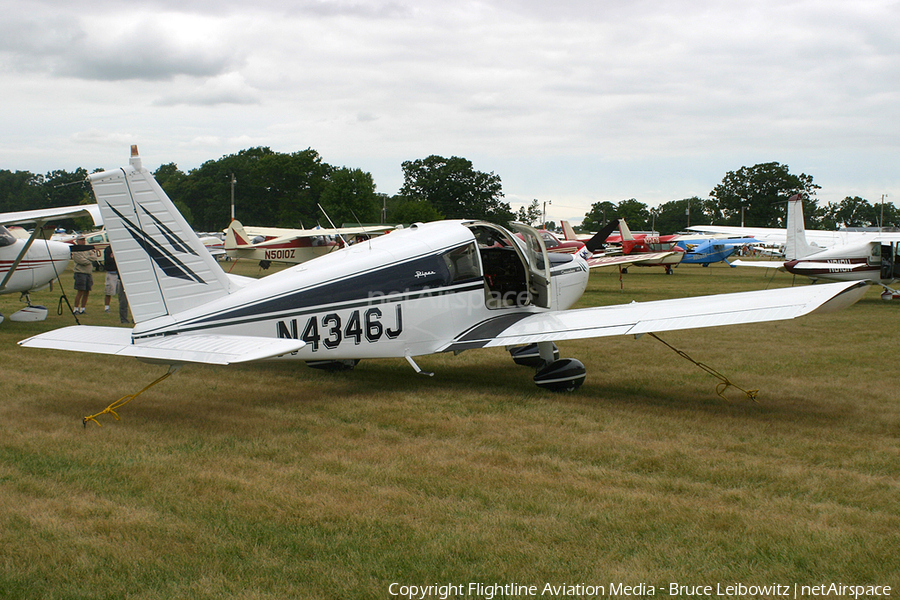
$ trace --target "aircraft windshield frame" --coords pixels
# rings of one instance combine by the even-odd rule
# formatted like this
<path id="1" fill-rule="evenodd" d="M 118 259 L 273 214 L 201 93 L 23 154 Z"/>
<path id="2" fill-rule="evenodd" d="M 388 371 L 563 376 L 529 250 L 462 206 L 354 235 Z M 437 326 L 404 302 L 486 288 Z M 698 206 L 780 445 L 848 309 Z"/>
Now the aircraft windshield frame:
<path id="1" fill-rule="evenodd" d="M 11 234 L 5 226 L 0 225 L 0 247 L 4 247 L 13 245 L 17 238 Z"/>

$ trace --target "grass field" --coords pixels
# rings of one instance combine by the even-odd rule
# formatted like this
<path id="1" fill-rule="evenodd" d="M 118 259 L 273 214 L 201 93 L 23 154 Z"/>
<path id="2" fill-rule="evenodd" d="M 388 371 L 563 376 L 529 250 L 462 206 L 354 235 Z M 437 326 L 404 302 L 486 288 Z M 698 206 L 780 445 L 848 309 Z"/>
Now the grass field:
<path id="1" fill-rule="evenodd" d="M 887 584 L 900 594 L 900 354 L 900 303 L 883 302 L 875 289 L 849 310 L 787 322 L 668 333 L 660 336 L 744 387 L 761 390 L 757 404 L 730 390 L 727 402 L 715 394 L 716 380 L 648 336 L 562 343 L 561 354 L 584 361 L 589 379 L 575 394 L 555 395 L 534 387 L 529 369 L 515 366 L 502 349 L 423 357 L 418 363 L 435 377 L 418 377 L 403 360 L 364 361 L 352 372 L 331 374 L 288 363 L 222 368 L 188 366 L 121 409 L 121 422 L 104 415 L 102 428 L 80 420 L 159 377 L 165 369 L 127 359 L 18 348 L 15 342 L 43 330 L 73 324 L 72 316 L 56 316 L 58 291 L 33 295 L 52 312 L 42 324 L 0 323 L 0 597 L 29 599 L 112 598 L 392 598 L 406 585 L 463 584 L 468 598 L 491 598 L 468 583 L 537 585 L 597 585 L 610 597 L 616 584 L 659 586 L 657 596 L 667 596 L 671 585 L 781 585 Z M 631 269 L 620 292 L 617 272 L 594 272 L 584 306 L 792 285 L 791 276 L 719 267 L 682 266 L 668 277 L 658 269 Z M 102 314 L 102 275 L 98 273 L 85 324 L 119 325 L 117 317 Z M 0 312 L 7 316 L 20 307 L 17 296 L 0 296 Z M 763 593 L 713 594 L 700 597 L 774 597 Z M 71 273 L 62 278 L 71 295 Z"/>

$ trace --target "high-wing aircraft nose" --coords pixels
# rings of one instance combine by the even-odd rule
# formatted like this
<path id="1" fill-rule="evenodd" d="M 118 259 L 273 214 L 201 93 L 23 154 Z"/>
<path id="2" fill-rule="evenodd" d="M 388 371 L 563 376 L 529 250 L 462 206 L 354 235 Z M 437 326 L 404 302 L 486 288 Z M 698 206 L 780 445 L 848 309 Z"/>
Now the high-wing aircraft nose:
<path id="1" fill-rule="evenodd" d="M 50 241 L 52 242 L 47 242 L 50 255 L 54 263 L 63 263 L 63 269 L 67 265 L 71 255 L 71 245 L 62 242 L 58 242 Z"/>

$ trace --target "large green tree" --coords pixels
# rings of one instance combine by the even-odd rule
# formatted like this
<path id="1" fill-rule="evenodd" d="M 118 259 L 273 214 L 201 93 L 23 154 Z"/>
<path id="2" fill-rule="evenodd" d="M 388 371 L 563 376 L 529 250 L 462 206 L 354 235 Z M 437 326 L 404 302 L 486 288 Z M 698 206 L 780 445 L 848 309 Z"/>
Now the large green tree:
<path id="1" fill-rule="evenodd" d="M 404 183 L 399 194 L 412 202 L 426 202 L 446 218 L 481 219 L 501 224 L 506 224 L 513 219 L 514 215 L 508 203 L 502 200 L 503 195 L 500 177 L 493 173 L 485 173 L 474 169 L 471 161 L 458 157 L 446 158 L 435 155 L 422 159 L 403 162 Z"/>
<path id="2" fill-rule="evenodd" d="M 42 178 L 28 171 L 18 171 L 0 170 L 0 212 L 10 212 L 42 208 L 46 207 L 46 196 L 42 184 Z"/>
<path id="3" fill-rule="evenodd" d="M 616 204 L 608 201 L 602 201 L 592 204 L 591 209 L 586 213 L 581 225 L 582 231 L 599 231 L 610 220 L 617 217 L 617 208 Z"/>
<path id="4" fill-rule="evenodd" d="M 528 225 L 540 227 L 542 224 L 543 213 L 539 202 L 537 199 L 533 199 L 530 205 L 521 207 L 518 210 L 515 217 L 517 221 Z"/>
<path id="5" fill-rule="evenodd" d="M 320 204 L 336 226 L 346 223 L 374 223 L 380 220 L 380 203 L 375 191 L 376 187 L 372 175 L 362 170 L 344 167 L 334 170 L 329 174 L 327 182 L 320 199 Z"/>
<path id="6" fill-rule="evenodd" d="M 614 218 L 620 218 L 625 220 L 631 230 L 641 230 L 649 228 L 650 213 L 647 205 L 633 198 L 622 201 L 618 204 L 606 201 L 594 203 L 582 222 L 581 229 L 585 231 L 598 231 L 607 223 Z"/>
<path id="7" fill-rule="evenodd" d="M 805 174 L 796 175 L 789 173 L 789 167 L 776 162 L 758 164 L 752 167 L 743 167 L 737 171 L 728 172 L 722 182 L 710 192 L 710 196 L 715 199 L 717 209 L 722 215 L 722 225 L 742 225 L 758 227 L 778 227 L 782 228 L 786 226 L 786 200 L 796 194 L 804 194 L 804 213 L 810 215 L 815 214 L 817 206 L 812 197 L 820 186 L 813 183 L 813 177 Z"/>
<path id="8" fill-rule="evenodd" d="M 224 228 L 229 221 L 232 186 L 235 198 L 235 217 L 246 223 L 259 226 L 310 227 L 320 222 L 328 224 L 321 216 L 318 205 L 333 167 L 324 163 L 318 153 L 311 149 L 289 154 L 273 152 L 268 146 L 248 149 L 205 163 L 182 178 L 166 169 L 167 178 L 164 188 L 175 201 L 181 200 L 189 207 L 193 217 L 192 226 L 198 230 L 215 230 Z"/>
<path id="9" fill-rule="evenodd" d="M 690 198 L 667 202 L 654 209 L 655 217 L 652 221 L 653 227 L 663 235 L 672 234 L 684 230 L 690 225 L 721 223 L 722 219 L 714 200 L 710 199 L 702 199 L 695 196 Z"/>
<path id="10" fill-rule="evenodd" d="M 629 229 L 636 231 L 641 230 L 650 230 L 650 213 L 647 205 L 633 198 L 620 202 L 617 207 L 617 215 L 620 219 L 624 219 L 628 225 Z"/>

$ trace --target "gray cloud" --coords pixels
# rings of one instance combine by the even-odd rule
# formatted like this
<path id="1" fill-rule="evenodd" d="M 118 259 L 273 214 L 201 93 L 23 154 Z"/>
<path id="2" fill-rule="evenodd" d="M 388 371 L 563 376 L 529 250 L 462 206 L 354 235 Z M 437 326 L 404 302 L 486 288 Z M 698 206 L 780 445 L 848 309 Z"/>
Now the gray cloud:
<path id="1" fill-rule="evenodd" d="M 479 158 L 478 168 L 501 173 L 509 196 L 566 195 L 573 204 L 632 196 L 649 203 L 706 193 L 730 170 L 773 159 L 832 182 L 837 201 L 845 189 L 889 191 L 898 157 L 896 108 L 900 93 L 900 4 L 886 0 L 764 0 L 747 4 L 709 0 L 574 0 L 560 4 L 534 0 L 493 0 L 449 3 L 439 0 L 259 2 L 147 0 L 132 7 L 113 0 L 38 0 L 26 5 L 0 0 L 0 74 L 9 123 L 0 144 L 0 160 L 20 160 L 24 140 L 40 156 L 39 145 L 58 139 L 96 149 L 75 132 L 89 131 L 101 139 L 118 140 L 119 131 L 159 142 L 159 152 L 187 167 L 240 149 L 232 144 L 247 142 L 289 151 L 312 146 L 331 163 L 377 165 L 376 180 L 381 190 L 391 192 L 402 161 L 438 152 Z"/>

